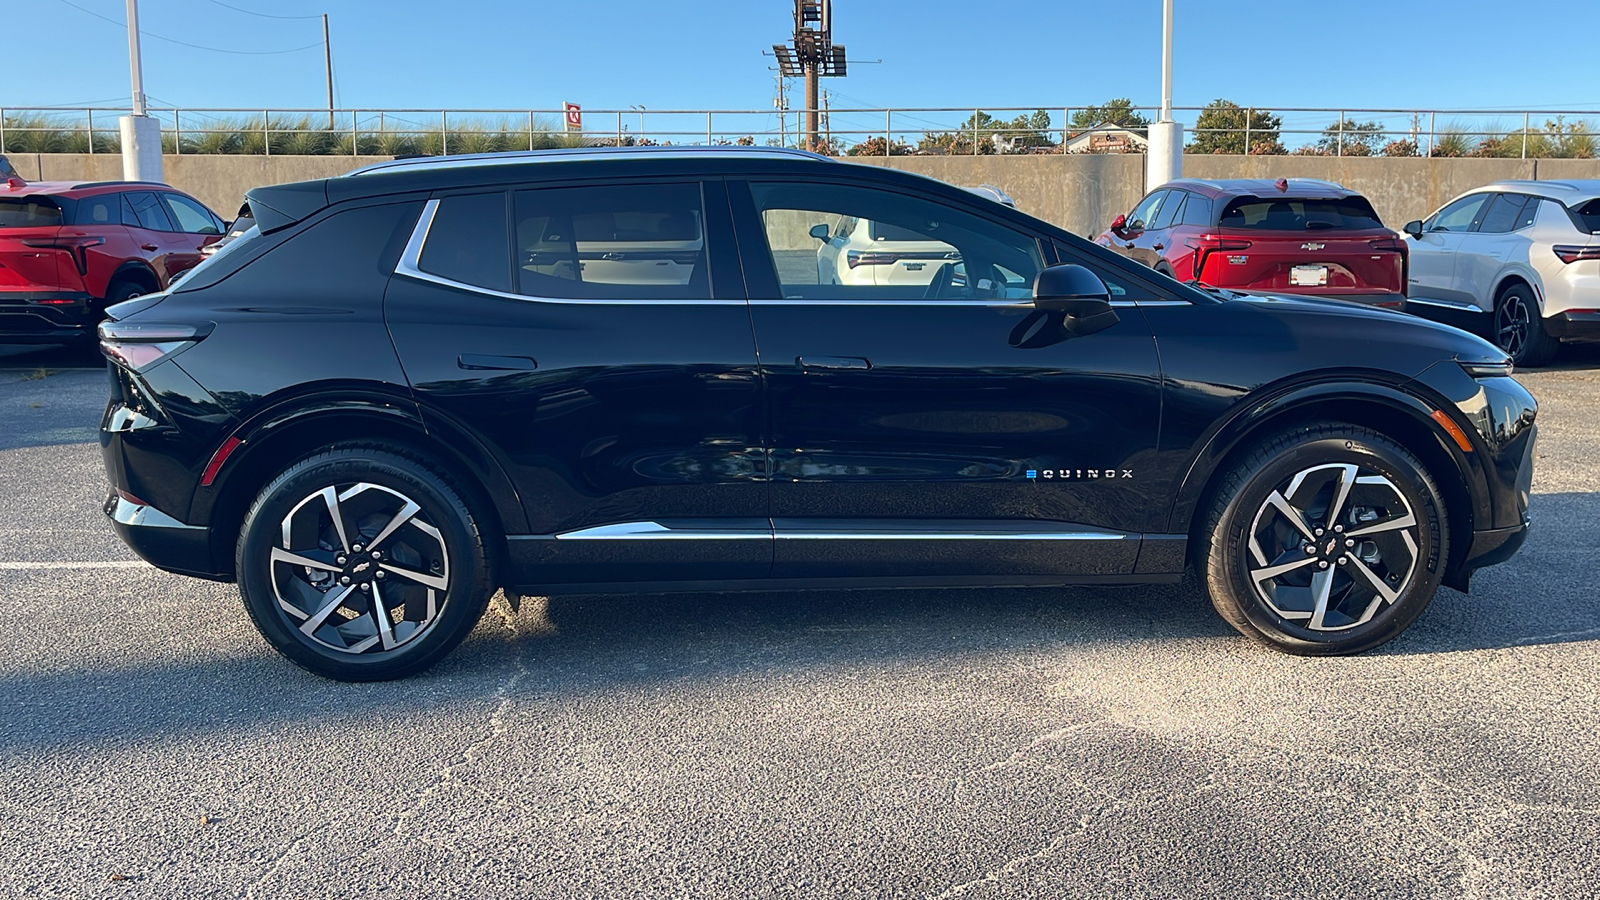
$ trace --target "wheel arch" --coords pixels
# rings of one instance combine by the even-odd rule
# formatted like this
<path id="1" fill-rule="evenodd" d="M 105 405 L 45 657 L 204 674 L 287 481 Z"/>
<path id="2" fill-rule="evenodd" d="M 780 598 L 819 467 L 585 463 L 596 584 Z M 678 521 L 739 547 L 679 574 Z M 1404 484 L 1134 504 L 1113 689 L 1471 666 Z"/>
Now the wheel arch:
<path id="1" fill-rule="evenodd" d="M 502 467 L 478 440 L 447 425 L 440 427 L 390 402 L 362 398 L 318 403 L 312 406 L 273 410 L 253 418 L 228 436 L 239 441 L 210 486 L 201 486 L 196 492 L 188 521 L 208 523 L 211 555 L 221 574 L 233 576 L 234 547 L 250 504 L 265 485 L 294 462 L 337 445 L 368 444 L 388 446 L 413 453 L 437 468 L 483 521 L 493 538 L 489 552 L 496 574 L 504 570 L 504 535 L 527 530 L 526 516 L 517 491 Z"/>
<path id="2" fill-rule="evenodd" d="M 120 283 L 131 281 L 138 283 L 145 287 L 149 293 L 161 290 L 160 278 L 144 261 L 130 260 L 119 266 L 107 280 L 104 299 L 109 296 L 114 286 Z"/>
<path id="3" fill-rule="evenodd" d="M 1175 497 L 1169 532 L 1188 535 L 1189 561 L 1203 560 L 1208 536 L 1198 533 L 1223 478 L 1239 460 L 1265 439 L 1297 426 L 1337 422 L 1366 427 L 1392 438 L 1417 456 L 1434 478 L 1446 505 L 1449 531 L 1449 553 L 1444 584 L 1465 590 L 1465 580 L 1459 577 L 1476 522 L 1490 520 L 1486 486 L 1468 483 L 1481 477 L 1431 415 L 1438 408 L 1419 397 L 1390 385 L 1332 382 L 1301 386 L 1254 405 L 1218 426 L 1194 457 Z"/>
<path id="4" fill-rule="evenodd" d="M 1516 264 L 1512 264 L 1501 271 L 1496 277 L 1490 297 L 1490 312 L 1497 310 L 1501 293 L 1512 283 L 1521 283 L 1526 286 L 1533 292 L 1536 305 L 1543 316 L 1544 294 L 1538 275 L 1532 269 Z"/>

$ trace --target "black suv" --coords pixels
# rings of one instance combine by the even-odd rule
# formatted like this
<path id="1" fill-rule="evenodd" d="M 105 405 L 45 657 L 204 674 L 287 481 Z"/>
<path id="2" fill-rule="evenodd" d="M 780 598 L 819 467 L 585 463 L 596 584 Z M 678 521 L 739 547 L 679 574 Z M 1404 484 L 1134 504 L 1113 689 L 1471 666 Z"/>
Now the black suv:
<path id="1" fill-rule="evenodd" d="M 143 557 L 167 571 L 235 582 L 263 636 L 297 664 L 332 678 L 362 680 L 404 676 L 438 661 L 474 626 L 491 594 L 916 586 L 1119 584 L 1177 581 L 1192 566 L 1223 616 L 1243 633 L 1291 653 L 1334 654 L 1371 649 L 1407 628 L 1442 583 L 1464 590 L 1474 569 L 1506 560 L 1525 539 L 1536 405 L 1498 349 L 1457 329 L 1339 301 L 1242 297 L 1188 287 L 1022 213 L 927 178 L 784 150 L 572 150 L 382 163 L 342 177 L 250 191 L 256 225 L 170 290 L 115 306 L 99 332 L 115 376 L 102 434 L 115 529 Z M 844 280 L 822 241 L 864 219 L 936 253 L 855 253 Z"/>

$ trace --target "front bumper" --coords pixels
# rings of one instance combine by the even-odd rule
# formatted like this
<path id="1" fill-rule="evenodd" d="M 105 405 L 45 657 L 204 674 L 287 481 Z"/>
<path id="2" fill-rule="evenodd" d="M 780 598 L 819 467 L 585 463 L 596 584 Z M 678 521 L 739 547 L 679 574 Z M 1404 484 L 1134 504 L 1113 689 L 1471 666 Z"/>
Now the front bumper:
<path id="1" fill-rule="evenodd" d="M 1550 336 L 1563 339 L 1600 340 L 1600 312 L 1563 312 L 1545 318 L 1545 330 Z"/>
<path id="2" fill-rule="evenodd" d="M 113 490 L 104 504 L 104 511 L 111 520 L 116 533 L 139 557 L 159 568 L 173 573 L 216 580 L 225 580 L 221 574 L 209 571 L 211 559 L 209 528 L 184 524 L 151 506 L 138 503 Z"/>

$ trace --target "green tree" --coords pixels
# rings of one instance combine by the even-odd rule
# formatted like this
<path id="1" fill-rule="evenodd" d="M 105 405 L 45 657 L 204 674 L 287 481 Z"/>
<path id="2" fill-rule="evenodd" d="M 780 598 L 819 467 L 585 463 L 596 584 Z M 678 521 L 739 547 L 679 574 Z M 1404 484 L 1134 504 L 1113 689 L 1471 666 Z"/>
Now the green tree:
<path id="1" fill-rule="evenodd" d="M 1148 119 L 1134 110 L 1130 98 L 1114 98 L 1099 106 L 1092 106 L 1076 111 L 1073 115 L 1071 122 L 1073 128 L 1079 130 L 1088 129 L 1107 122 L 1142 133 L 1150 123 Z"/>
<path id="2" fill-rule="evenodd" d="M 1360 123 L 1348 118 L 1344 118 L 1327 126 L 1316 145 L 1317 152 L 1324 155 L 1365 156 L 1377 155 L 1384 145 L 1384 132 L 1382 124 L 1372 121 Z"/>
<path id="3" fill-rule="evenodd" d="M 994 137 L 998 135 L 1004 140 L 1020 147 L 1050 146 L 1054 143 L 1047 133 L 1051 126 L 1051 119 L 1048 110 L 1040 109 L 1031 114 L 1018 116 L 1010 120 L 999 119 L 979 109 L 952 132 L 929 132 L 918 142 L 917 149 L 923 152 L 939 152 L 961 155 L 972 154 L 974 138 L 978 141 L 978 154 L 991 154 L 996 152 Z"/>
<path id="4" fill-rule="evenodd" d="M 1246 154 L 1246 133 L 1248 129 L 1251 150 L 1263 145 L 1272 146 L 1277 144 L 1282 118 L 1264 109 L 1247 110 L 1230 101 L 1220 98 L 1205 106 L 1195 122 L 1193 142 L 1187 146 L 1187 152 L 1214 154 Z"/>

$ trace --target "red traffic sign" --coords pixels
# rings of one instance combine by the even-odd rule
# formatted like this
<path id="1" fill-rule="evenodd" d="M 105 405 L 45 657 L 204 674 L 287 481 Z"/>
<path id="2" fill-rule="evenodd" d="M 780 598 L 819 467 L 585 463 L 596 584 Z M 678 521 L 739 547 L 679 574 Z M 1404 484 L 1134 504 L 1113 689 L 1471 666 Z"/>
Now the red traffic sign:
<path id="1" fill-rule="evenodd" d="M 582 130 L 582 120 L 581 107 L 577 104 L 568 102 L 563 104 L 565 119 L 565 125 L 568 130 Z"/>

